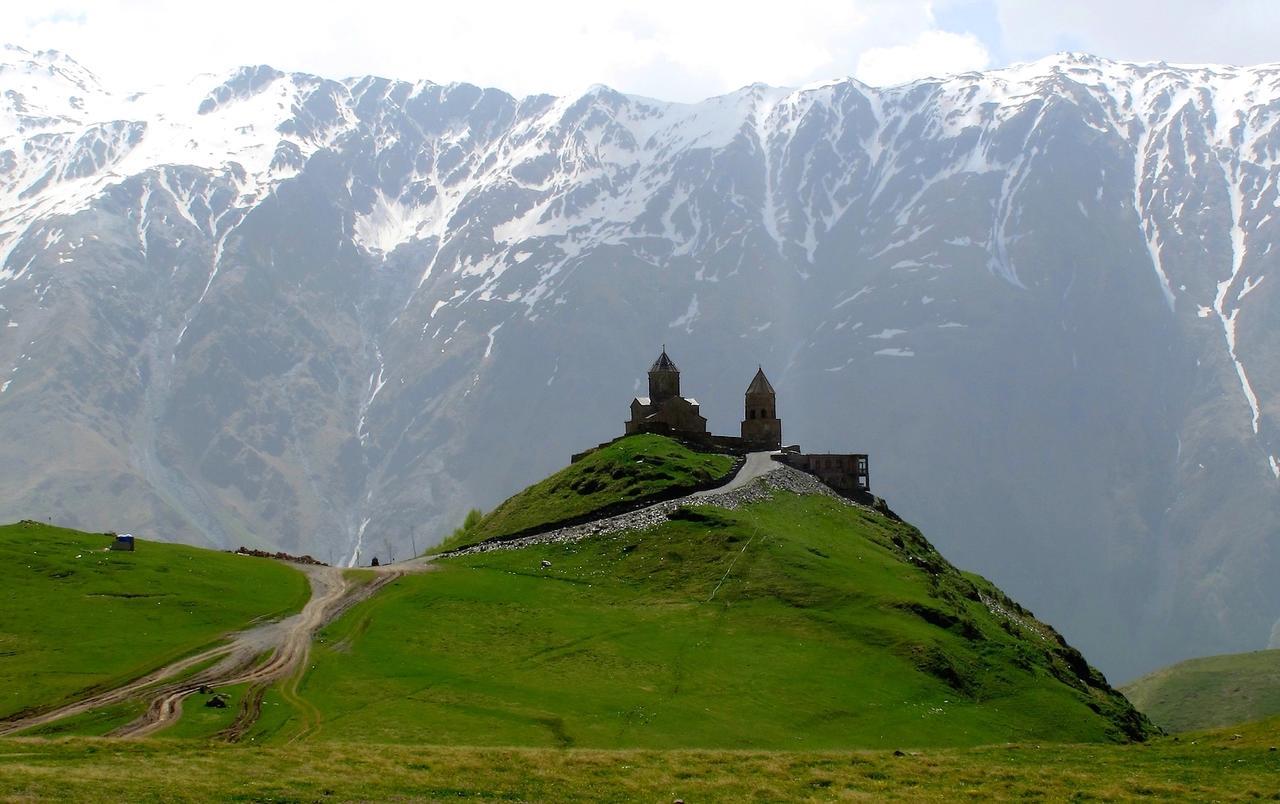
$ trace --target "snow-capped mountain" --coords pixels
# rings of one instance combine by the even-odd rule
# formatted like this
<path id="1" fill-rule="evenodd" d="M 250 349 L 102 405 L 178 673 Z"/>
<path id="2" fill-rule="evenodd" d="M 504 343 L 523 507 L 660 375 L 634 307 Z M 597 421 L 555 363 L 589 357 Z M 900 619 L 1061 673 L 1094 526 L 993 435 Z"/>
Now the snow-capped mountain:
<path id="1" fill-rule="evenodd" d="M 569 453 L 620 433 L 630 395 L 664 341 L 718 432 L 736 432 L 743 389 L 761 363 L 777 388 L 788 443 L 872 453 L 873 487 L 950 555 L 1030 603 L 1117 678 L 1186 656 L 1265 646 L 1279 614 L 1280 379 L 1274 246 L 1279 240 L 1280 69 L 1122 64 L 1069 53 L 1024 66 L 876 89 L 846 79 L 792 90 L 756 85 L 696 104 L 664 103 L 596 87 L 579 97 L 514 97 L 493 89 L 366 77 L 338 81 L 256 67 L 141 92 L 113 92 L 66 55 L 6 48 L 0 64 L 0 469 L 0 519 L 28 517 L 218 545 L 265 544 L 341 562 L 421 549 L 447 532 L 471 505 L 485 507 L 565 462 Z"/>

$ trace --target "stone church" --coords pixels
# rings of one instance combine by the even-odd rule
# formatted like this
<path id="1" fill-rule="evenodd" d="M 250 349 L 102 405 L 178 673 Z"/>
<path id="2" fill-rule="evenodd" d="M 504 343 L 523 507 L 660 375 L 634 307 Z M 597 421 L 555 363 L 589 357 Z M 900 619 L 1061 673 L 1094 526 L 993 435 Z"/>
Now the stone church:
<path id="1" fill-rule="evenodd" d="M 700 406 L 696 399 L 680 396 L 680 372 L 663 347 L 663 351 L 648 370 L 648 397 L 635 397 L 631 403 L 631 419 L 626 423 L 625 434 L 644 432 L 677 435 L 695 440 L 702 440 L 708 438 L 707 419 L 699 413 Z"/>
<path id="2" fill-rule="evenodd" d="M 664 349 L 651 366 L 648 373 L 649 396 L 634 398 L 631 403 L 631 417 L 625 426 L 625 433 L 657 433 L 734 450 L 779 450 L 782 444 L 781 422 L 776 413 L 776 393 L 760 367 L 745 393 L 745 407 L 740 438 L 713 436 L 708 431 L 706 418 L 700 414 L 700 405 L 696 399 L 680 396 L 680 371 Z"/>
<path id="3" fill-rule="evenodd" d="M 706 418 L 701 415 L 698 400 L 681 395 L 680 372 L 664 348 L 648 371 L 648 396 L 632 398 L 631 417 L 625 424 L 625 434 L 652 433 L 670 436 L 706 448 L 738 454 L 759 451 L 772 451 L 774 460 L 816 476 L 834 490 L 846 496 L 861 500 L 867 499 L 870 492 L 868 455 L 857 453 L 834 453 L 804 454 L 798 446 L 782 447 L 782 424 L 777 414 L 776 393 L 761 366 L 746 389 L 740 436 L 718 436 L 709 432 Z M 574 462 L 588 453 L 573 456 Z"/>

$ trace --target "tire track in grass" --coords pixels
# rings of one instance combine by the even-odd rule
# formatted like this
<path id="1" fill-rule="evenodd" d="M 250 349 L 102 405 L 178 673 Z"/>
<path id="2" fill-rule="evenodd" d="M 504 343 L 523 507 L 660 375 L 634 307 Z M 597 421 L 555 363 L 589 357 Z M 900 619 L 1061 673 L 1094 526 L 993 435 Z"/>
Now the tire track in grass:
<path id="1" fill-rule="evenodd" d="M 143 716 L 112 733 L 116 737 L 145 737 L 170 725 L 180 717 L 182 700 L 205 686 L 231 686 L 248 683 L 264 687 L 292 677 L 301 680 L 315 633 L 356 604 L 370 597 L 383 587 L 403 576 L 407 570 L 392 565 L 378 570 L 378 577 L 364 585 L 354 586 L 341 568 L 313 566 L 308 573 L 312 581 L 313 595 L 300 614 L 289 620 L 276 639 L 276 647 L 265 663 L 248 669 L 216 665 L 202 678 L 197 676 L 190 682 L 164 690 L 152 702 Z M 303 734 L 319 729 L 320 712 L 298 695 L 295 681 L 291 701 L 304 719 Z M 241 735 L 257 720 L 256 715 L 252 721 L 241 724 Z"/>
<path id="2" fill-rule="evenodd" d="M 242 699 L 235 719 L 231 725 L 216 734 L 216 738 L 228 742 L 239 742 L 248 730 L 260 717 L 263 700 L 266 690 L 266 685 L 257 684 L 249 686 Z"/>
<path id="3" fill-rule="evenodd" d="M 368 583 L 355 587 L 340 568 L 309 565 L 298 566 L 311 581 L 312 595 L 301 612 L 290 617 L 233 634 L 229 642 L 177 661 L 125 684 L 48 711 L 0 723 L 0 737 L 13 734 L 97 709 L 139 698 L 149 699 L 143 715 L 110 733 L 113 737 L 138 738 L 149 736 L 175 723 L 181 716 L 184 699 L 204 688 L 250 685 L 250 690 L 261 688 L 261 695 L 274 683 L 293 677 L 292 689 L 283 692 L 299 710 L 304 719 L 304 734 L 319 730 L 321 713 L 298 694 L 297 686 L 303 675 L 314 634 L 352 607 L 409 572 L 422 572 L 433 568 L 427 561 L 418 559 L 375 569 L 379 576 Z M 243 736 L 261 714 L 260 697 L 257 704 L 244 710 L 228 733 L 233 737 Z M 212 663 L 189 676 L 183 677 L 192 667 Z M 269 655 L 265 661 L 257 661 L 265 653 Z"/>
<path id="4" fill-rule="evenodd" d="M 323 720 L 322 711 L 300 694 L 300 685 L 306 670 L 305 660 L 298 670 L 280 685 L 280 693 L 283 700 L 294 708 L 301 721 L 300 728 L 285 741 L 290 744 L 312 736 L 320 731 Z"/>

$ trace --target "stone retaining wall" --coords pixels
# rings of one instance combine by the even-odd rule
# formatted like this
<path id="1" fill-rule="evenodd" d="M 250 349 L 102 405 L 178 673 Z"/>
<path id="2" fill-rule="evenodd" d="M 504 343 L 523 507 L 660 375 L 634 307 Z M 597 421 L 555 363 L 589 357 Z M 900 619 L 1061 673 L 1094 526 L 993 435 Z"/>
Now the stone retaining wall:
<path id="1" fill-rule="evenodd" d="M 541 544 L 567 544 L 596 536 L 625 531 L 645 530 L 663 524 L 677 508 L 710 505 L 732 510 L 750 503 L 771 499 L 776 491 L 823 495 L 852 507 L 865 507 L 837 493 L 811 475 L 787 466 L 780 466 L 741 488 L 721 493 L 705 493 L 695 496 L 687 496 L 655 504 L 639 510 L 590 522 L 513 539 L 485 542 L 440 555 L 459 556 L 496 550 L 515 549 Z"/>

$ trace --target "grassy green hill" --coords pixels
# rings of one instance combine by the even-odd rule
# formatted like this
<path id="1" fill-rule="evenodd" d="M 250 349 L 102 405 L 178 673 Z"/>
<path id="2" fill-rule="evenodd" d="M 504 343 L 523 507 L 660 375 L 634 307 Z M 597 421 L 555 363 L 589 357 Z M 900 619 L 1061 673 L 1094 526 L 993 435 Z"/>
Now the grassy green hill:
<path id="1" fill-rule="evenodd" d="M 911 526 L 824 496 L 781 494 L 737 509 L 687 508 L 661 527 L 557 545 L 437 559 L 434 571 L 402 577 L 319 633 L 305 674 L 266 691 L 261 717 L 238 746 L 206 740 L 233 720 L 245 688 L 227 686 L 231 710 L 189 706 L 177 726 L 147 740 L 0 738 L 0 799 L 119 800 L 283 799 L 660 800 L 1003 799 L 1256 799 L 1273 795 L 1280 770 L 1280 719 L 1127 745 L 1152 727 L 1055 633 L 982 578 L 955 570 Z M 144 542 L 136 554 L 101 553 L 106 537 L 24 523 L 0 529 L 0 693 L 42 704 L 139 674 L 258 616 L 296 609 L 306 596 L 303 576 L 274 562 Z"/>
<path id="2" fill-rule="evenodd" d="M 626 437 L 591 452 L 580 460 L 505 501 L 471 528 L 440 545 L 439 550 L 447 550 L 572 519 L 619 504 L 635 502 L 685 489 L 726 476 L 734 466 L 734 459 L 728 455 L 697 452 L 672 439 L 657 435 L 644 434 Z"/>
<path id="3" fill-rule="evenodd" d="M 311 738 L 468 745 L 621 748 L 815 749 L 896 746 L 958 746 L 1010 741 L 1110 741 L 1144 737 L 1150 725 L 1056 634 L 983 579 L 956 571 L 910 526 L 823 496 L 783 494 L 733 511 L 700 506 L 654 530 L 593 538 L 571 545 L 543 546 L 441 559 L 439 571 L 404 578 L 325 630 L 298 692 L 322 713 L 322 726 Z M 276 734 L 259 733 L 258 740 L 290 736 L 287 724 Z"/>
<path id="4" fill-rule="evenodd" d="M 301 608 L 310 594 L 305 575 L 278 562 L 141 540 L 135 553 L 105 552 L 111 537 L 26 522 L 0 527 L 0 679 L 0 719 L 25 710 L 46 708 L 92 691 L 137 677 L 256 619 L 281 616 Z"/>
<path id="5" fill-rule="evenodd" d="M 1179 732 L 1227 726 L 1280 715 L 1280 649 L 1216 656 L 1188 660 L 1154 672 L 1123 687 L 1127 697 L 1156 724 L 1171 732 Z"/>

